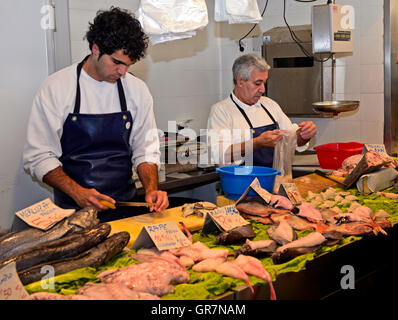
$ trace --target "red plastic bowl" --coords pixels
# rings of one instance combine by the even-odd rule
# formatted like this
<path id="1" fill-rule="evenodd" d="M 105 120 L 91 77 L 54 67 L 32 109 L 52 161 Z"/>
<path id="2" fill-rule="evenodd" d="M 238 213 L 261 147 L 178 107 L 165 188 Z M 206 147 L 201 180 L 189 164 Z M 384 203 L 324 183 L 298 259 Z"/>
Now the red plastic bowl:
<path id="1" fill-rule="evenodd" d="M 364 144 L 355 142 L 349 142 L 345 143 L 332 143 L 316 146 L 314 148 L 316 151 L 319 163 L 321 168 L 326 169 L 333 169 L 335 170 L 341 168 L 343 160 L 349 157 L 358 154 L 362 153 L 363 148 Z"/>

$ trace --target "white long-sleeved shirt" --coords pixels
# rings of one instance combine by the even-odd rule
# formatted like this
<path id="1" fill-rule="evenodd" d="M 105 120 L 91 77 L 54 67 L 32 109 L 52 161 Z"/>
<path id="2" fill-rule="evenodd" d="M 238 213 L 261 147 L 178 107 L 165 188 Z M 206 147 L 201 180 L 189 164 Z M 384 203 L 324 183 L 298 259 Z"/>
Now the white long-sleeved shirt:
<path id="1" fill-rule="evenodd" d="M 208 142 L 213 163 L 220 165 L 230 162 L 224 159 L 226 150 L 233 144 L 237 144 L 248 141 L 253 138 L 249 125 L 244 117 L 229 96 L 228 97 L 212 106 L 209 116 L 207 125 L 208 133 Z M 277 103 L 273 100 L 267 97 L 261 97 L 257 103 L 253 105 L 247 105 L 241 101 L 232 93 L 233 99 L 244 111 L 252 124 L 253 128 L 269 125 L 273 123 L 271 119 L 261 106 L 261 104 L 268 110 L 278 124 L 280 130 L 293 130 L 293 124 Z M 295 148 L 298 151 L 303 151 L 307 149 L 309 145 L 309 144 Z M 241 159 L 233 162 L 233 164 L 238 165 L 242 163 L 245 159 Z"/>
<path id="2" fill-rule="evenodd" d="M 42 181 L 44 175 L 50 171 L 62 165 L 59 159 L 62 154 L 62 150 L 60 141 L 63 131 L 63 125 L 69 113 L 73 113 L 76 93 L 76 63 L 51 75 L 44 81 L 34 97 L 27 130 L 27 138 L 23 154 L 23 164 L 25 169 L 29 171 L 31 175 Z M 159 139 L 153 109 L 153 99 L 146 84 L 141 80 L 128 73 L 121 79 L 127 103 L 127 109 L 131 112 L 133 123 L 129 142 L 132 149 L 132 160 L 135 170 L 143 162 L 155 163 L 159 168 L 160 160 Z M 92 114 L 101 114 L 121 112 L 117 83 L 111 83 L 104 81 L 97 81 L 91 77 L 82 69 L 80 77 L 81 104 L 79 113 Z"/>

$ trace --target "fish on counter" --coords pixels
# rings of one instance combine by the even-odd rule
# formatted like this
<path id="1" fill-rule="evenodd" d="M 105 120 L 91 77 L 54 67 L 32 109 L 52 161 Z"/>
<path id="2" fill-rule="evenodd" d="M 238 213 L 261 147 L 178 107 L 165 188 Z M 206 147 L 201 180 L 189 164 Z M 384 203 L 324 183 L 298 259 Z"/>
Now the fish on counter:
<path id="1" fill-rule="evenodd" d="M 91 227 L 87 228 L 82 231 L 77 232 L 65 237 L 47 242 L 25 250 L 5 259 L 0 261 L 0 268 L 11 262 L 15 262 L 17 271 L 20 271 L 45 262 L 51 263 L 51 261 L 61 259 L 67 258 L 78 255 L 82 252 L 87 250 L 103 241 L 109 234 L 111 230 L 111 225 L 104 223 Z"/>
<path id="2" fill-rule="evenodd" d="M 199 241 L 193 243 L 193 244 L 189 246 L 176 249 L 167 250 L 172 254 L 178 257 L 185 256 L 191 258 L 195 262 L 201 261 L 210 258 L 222 257 L 226 259 L 228 257 L 229 253 L 228 249 L 208 248 L 206 245 Z"/>
<path id="3" fill-rule="evenodd" d="M 72 295 L 64 295 L 55 293 L 43 292 L 38 292 L 30 295 L 30 300 L 160 300 L 160 298 L 154 295 L 144 292 L 129 289 L 129 288 L 122 284 L 116 283 L 111 283 L 107 284 L 103 283 L 94 283 L 88 282 L 80 288 Z"/>
<path id="4" fill-rule="evenodd" d="M 291 201 L 287 198 L 281 195 L 277 195 L 273 194 L 271 197 L 271 205 L 276 208 L 280 208 L 288 210 L 293 210 L 294 208 L 294 206 Z"/>
<path id="5" fill-rule="evenodd" d="M 26 229 L 18 232 L 9 233 L 0 238 L 0 259 L 6 259 L 22 251 L 53 240 L 59 239 L 67 235 L 80 231 L 84 229 L 98 224 L 100 222 L 97 218 L 97 210 L 91 207 L 87 207 L 76 212 L 60 221 L 47 231 L 43 231 L 39 229 L 33 228 Z"/>
<path id="6" fill-rule="evenodd" d="M 392 199 L 398 199 L 398 194 L 394 193 L 386 192 L 378 192 L 376 193 L 378 196 L 382 196 Z"/>
<path id="7" fill-rule="evenodd" d="M 215 258 L 208 258 L 197 263 L 198 264 L 193 265 L 192 270 L 198 272 L 216 272 L 217 267 L 221 264 L 227 261 L 225 257 L 217 257 Z"/>
<path id="8" fill-rule="evenodd" d="M 251 224 L 247 224 L 242 226 L 236 227 L 230 230 L 226 231 L 223 232 L 216 237 L 216 243 L 222 245 L 239 243 L 247 239 L 255 237 L 255 234 L 253 228 Z"/>
<path id="9" fill-rule="evenodd" d="M 76 256 L 64 259 L 55 260 L 50 263 L 43 263 L 18 272 L 19 278 L 24 285 L 40 280 L 43 276 L 40 269 L 45 265 L 51 265 L 54 269 L 54 275 L 62 274 L 83 267 L 98 267 L 123 250 L 124 247 L 128 244 L 130 237 L 129 232 L 118 232 L 97 245 L 83 252 Z"/>
<path id="10" fill-rule="evenodd" d="M 176 263 L 164 259 L 163 261 L 150 262 L 146 262 L 139 264 L 130 265 L 126 267 L 114 270 L 108 270 L 100 273 L 97 277 L 104 283 L 115 283 L 127 286 L 129 289 L 141 292 L 145 292 L 159 297 L 166 294 L 173 293 L 174 289 L 173 285 L 183 283 L 189 282 L 189 274 L 186 270 Z"/>
<path id="11" fill-rule="evenodd" d="M 238 265 L 245 273 L 255 276 L 268 282 L 270 289 L 270 300 L 276 300 L 276 295 L 271 276 L 268 272 L 264 267 L 260 260 L 256 258 L 251 256 L 240 255 L 234 260 L 234 264 Z"/>
<path id="12" fill-rule="evenodd" d="M 302 202 L 301 204 L 296 207 L 300 210 L 297 214 L 298 216 L 306 219 L 311 222 L 316 223 L 322 222 L 323 218 L 321 212 L 316 208 L 309 203 L 307 202 Z"/>
<path id="13" fill-rule="evenodd" d="M 278 248 L 276 252 L 271 255 L 272 259 L 275 264 L 280 264 L 288 261 L 300 255 L 317 251 L 319 248 L 327 242 L 327 238 L 319 232 L 312 232 L 306 236 L 298 239 Z"/>
<path id="14" fill-rule="evenodd" d="M 235 252 L 235 257 L 241 255 L 258 256 L 263 255 L 267 255 L 275 251 L 277 246 L 276 242 L 273 240 L 264 240 L 252 241 L 248 239 L 247 239 L 245 244 Z"/>
<path id="15" fill-rule="evenodd" d="M 218 273 L 231 277 L 235 278 L 240 279 L 246 282 L 246 283 L 249 287 L 252 293 L 254 294 L 254 290 L 245 271 L 238 265 L 233 262 L 227 261 L 217 266 L 216 270 L 214 270 Z"/>
<path id="16" fill-rule="evenodd" d="M 301 231 L 315 229 L 317 225 L 313 223 L 308 221 L 307 219 L 301 218 L 297 216 L 290 213 L 284 214 L 275 214 L 271 215 L 271 216 L 272 223 L 277 223 L 283 221 L 285 221 L 295 230 Z"/>
<path id="17" fill-rule="evenodd" d="M 214 204 L 210 202 L 204 201 L 200 201 L 202 202 L 190 203 L 184 204 L 182 207 L 182 213 L 183 217 L 186 217 L 192 215 L 196 215 L 200 217 L 205 217 L 207 213 L 217 208 L 217 205 Z"/>
<path id="18" fill-rule="evenodd" d="M 280 220 L 280 221 L 270 226 L 267 230 L 269 237 L 280 245 L 284 245 L 297 239 L 297 234 L 293 229 L 291 225 L 285 220 Z"/>
<path id="19" fill-rule="evenodd" d="M 252 216 L 268 217 L 272 214 L 277 213 L 289 213 L 290 211 L 291 210 L 283 209 L 277 209 L 271 206 L 268 206 L 255 201 L 250 201 L 252 202 L 242 202 L 236 205 L 236 208 L 243 217 L 246 214 Z"/>

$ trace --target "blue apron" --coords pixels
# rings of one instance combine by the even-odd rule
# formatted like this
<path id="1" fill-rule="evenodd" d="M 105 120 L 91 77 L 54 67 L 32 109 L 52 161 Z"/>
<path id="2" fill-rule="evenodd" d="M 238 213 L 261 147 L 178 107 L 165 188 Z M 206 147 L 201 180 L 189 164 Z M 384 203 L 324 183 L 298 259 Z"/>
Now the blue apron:
<path id="1" fill-rule="evenodd" d="M 256 128 L 254 128 L 250 120 L 245 112 L 234 100 L 231 93 L 230 95 L 231 99 L 246 120 L 253 134 L 253 139 L 260 135 L 264 132 L 279 129 L 279 126 L 269 111 L 261 104 L 261 106 L 272 121 L 274 123 Z M 256 166 L 273 167 L 274 147 L 263 147 L 258 150 L 253 152 L 253 165 Z"/>
<path id="2" fill-rule="evenodd" d="M 94 188 L 98 191 L 111 197 L 118 201 L 136 201 L 136 190 L 132 175 L 132 151 L 129 142 L 133 121 L 131 114 L 128 110 L 122 84 L 119 78 L 117 82 L 121 111 L 107 114 L 86 114 L 80 113 L 80 90 L 79 79 L 82 67 L 88 56 L 77 67 L 77 85 L 74 111 L 68 115 L 63 127 L 63 133 L 61 139 L 62 155 L 60 159 L 64 172 L 82 186 L 86 188 Z M 71 197 L 54 188 L 54 200 L 57 205 L 63 208 L 70 208 L 79 209 L 79 207 Z M 124 217 L 125 213 L 110 210 L 99 214 L 100 221 L 108 221 Z"/>

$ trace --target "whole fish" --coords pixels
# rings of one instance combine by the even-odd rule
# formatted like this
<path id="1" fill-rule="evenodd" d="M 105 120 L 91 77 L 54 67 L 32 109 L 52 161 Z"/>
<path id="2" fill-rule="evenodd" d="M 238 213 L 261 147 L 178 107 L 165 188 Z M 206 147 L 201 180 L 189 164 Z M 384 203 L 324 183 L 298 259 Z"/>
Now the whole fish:
<path id="1" fill-rule="evenodd" d="M 223 274 L 227 276 L 235 278 L 240 279 L 246 282 L 246 283 L 249 287 L 252 293 L 254 294 L 254 290 L 252 286 L 249 281 L 249 279 L 246 273 L 238 265 L 228 261 L 218 265 L 215 271 L 218 273 Z"/>
<path id="2" fill-rule="evenodd" d="M 225 245 L 226 244 L 232 244 L 240 242 L 249 238 L 251 238 L 255 237 L 255 234 L 251 225 L 252 224 L 245 224 L 247 225 L 240 226 L 232 229 L 228 231 L 225 231 L 218 235 L 216 239 L 216 243 Z"/>
<path id="3" fill-rule="evenodd" d="M 239 255 L 234 262 L 236 264 L 247 274 L 253 275 L 262 279 L 268 282 L 270 289 L 270 299 L 272 300 L 276 300 L 276 295 L 275 290 L 273 286 L 271 275 L 268 272 L 264 267 L 261 261 L 254 257 L 249 256 Z"/>
<path id="4" fill-rule="evenodd" d="M 298 207 L 299 211 L 297 215 L 306 219 L 310 221 L 311 222 L 318 223 L 323 221 L 323 218 L 321 212 L 316 208 L 309 203 L 307 202 L 302 202 Z"/>
<path id="5" fill-rule="evenodd" d="M 87 207 L 76 212 L 60 221 L 50 229 L 46 231 L 34 228 L 31 228 L 20 231 L 7 234 L 0 239 L 0 259 L 2 260 L 11 257 L 17 253 L 36 246 L 43 243 L 57 239 L 59 239 L 68 234 L 71 234 L 82 230 L 85 228 L 93 226 L 99 223 L 97 216 L 97 210 L 91 207 Z"/>
<path id="6" fill-rule="evenodd" d="M 75 256 L 82 252 L 87 250 L 101 242 L 108 236 L 111 230 L 111 226 L 106 223 L 84 229 L 83 231 L 77 232 L 68 236 L 41 244 L 18 253 L 15 255 L 1 261 L 0 262 L 0 268 L 11 262 L 16 262 L 16 268 L 18 272 L 38 264 L 51 261 Z"/>
<path id="7" fill-rule="evenodd" d="M 42 266 L 50 266 L 54 268 L 54 275 L 62 274 L 83 267 L 98 267 L 123 250 L 124 247 L 128 244 L 130 237 L 129 233 L 124 231 L 115 234 L 105 240 L 96 246 L 76 256 L 60 260 L 56 260 L 49 263 L 44 263 L 24 270 L 18 273 L 20 280 L 25 285 L 40 280 L 45 274 L 41 273 Z"/>

